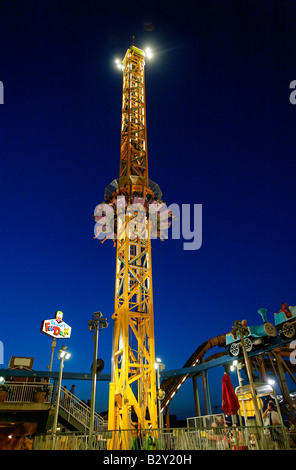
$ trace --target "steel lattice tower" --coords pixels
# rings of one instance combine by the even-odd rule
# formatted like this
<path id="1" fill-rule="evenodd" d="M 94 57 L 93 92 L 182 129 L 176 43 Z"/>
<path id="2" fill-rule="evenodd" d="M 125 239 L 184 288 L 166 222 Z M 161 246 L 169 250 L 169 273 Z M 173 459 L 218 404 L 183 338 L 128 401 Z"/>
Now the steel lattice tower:
<path id="1" fill-rule="evenodd" d="M 154 326 L 151 251 L 151 225 L 148 215 L 148 206 L 161 200 L 162 195 L 158 185 L 148 179 L 147 129 L 146 122 L 145 81 L 144 73 L 145 52 L 132 45 L 127 51 L 121 66 L 123 73 L 122 111 L 121 130 L 120 167 L 119 178 L 113 181 L 105 190 L 105 202 L 116 207 L 116 228 L 114 236 L 117 240 L 116 264 L 115 299 L 114 314 L 111 381 L 109 393 L 108 430 L 119 430 L 130 429 L 134 426 L 138 429 L 157 428 L 157 395 L 156 388 Z M 110 449 L 128 449 L 128 442 L 122 437 L 116 442 L 110 440 Z M 137 215 L 137 226 L 132 222 Z"/>

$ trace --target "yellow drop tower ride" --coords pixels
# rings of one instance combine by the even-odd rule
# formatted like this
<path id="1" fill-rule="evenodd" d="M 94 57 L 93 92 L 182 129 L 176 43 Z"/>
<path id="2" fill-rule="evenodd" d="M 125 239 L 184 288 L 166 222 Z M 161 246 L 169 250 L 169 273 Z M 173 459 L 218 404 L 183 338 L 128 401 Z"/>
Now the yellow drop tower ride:
<path id="1" fill-rule="evenodd" d="M 121 125 L 120 167 L 119 178 L 113 181 L 105 190 L 105 201 L 116 206 L 116 246 L 116 270 L 114 319 L 111 376 L 109 395 L 108 428 L 112 431 L 135 429 L 158 428 L 154 328 L 151 251 L 151 230 L 148 207 L 160 201 L 162 195 L 158 185 L 148 179 L 147 131 L 144 70 L 145 64 L 145 52 L 132 45 L 127 51 L 124 60 L 119 64 L 123 72 L 122 112 Z M 110 439 L 109 449 L 129 449 L 127 434 L 121 432 L 121 438 Z M 133 223 L 136 216 L 137 224 Z"/>

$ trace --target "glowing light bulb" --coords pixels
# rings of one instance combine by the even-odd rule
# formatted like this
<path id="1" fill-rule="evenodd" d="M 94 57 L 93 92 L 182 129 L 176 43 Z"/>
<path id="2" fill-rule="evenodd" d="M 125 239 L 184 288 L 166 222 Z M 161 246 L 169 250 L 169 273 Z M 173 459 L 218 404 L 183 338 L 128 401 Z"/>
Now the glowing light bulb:
<path id="1" fill-rule="evenodd" d="M 153 55 L 150 48 L 146 48 L 145 50 L 145 54 L 148 59 L 151 59 Z"/>
<path id="2" fill-rule="evenodd" d="M 116 58 L 118 59 L 115 59 L 115 63 L 118 69 L 119 68 L 121 70 L 123 70 L 123 66 L 120 60 L 121 59 Z"/>

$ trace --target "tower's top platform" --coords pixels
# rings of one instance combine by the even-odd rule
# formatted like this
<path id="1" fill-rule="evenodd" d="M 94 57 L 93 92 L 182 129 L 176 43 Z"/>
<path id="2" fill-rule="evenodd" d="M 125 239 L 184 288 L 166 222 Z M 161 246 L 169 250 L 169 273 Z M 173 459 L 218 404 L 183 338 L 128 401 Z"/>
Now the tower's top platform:
<path id="1" fill-rule="evenodd" d="M 144 58 L 145 58 L 145 54 L 146 55 L 144 51 L 132 45 L 133 46 L 130 46 L 126 53 L 122 63 L 125 67 L 125 65 L 131 53 L 133 52 L 139 55 Z"/>

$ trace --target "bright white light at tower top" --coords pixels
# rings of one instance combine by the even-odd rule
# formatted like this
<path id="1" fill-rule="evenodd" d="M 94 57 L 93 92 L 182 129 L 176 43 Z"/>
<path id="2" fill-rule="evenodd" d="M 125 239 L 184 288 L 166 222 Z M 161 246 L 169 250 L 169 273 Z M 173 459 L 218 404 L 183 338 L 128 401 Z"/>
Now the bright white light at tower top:
<path id="1" fill-rule="evenodd" d="M 149 59 L 151 59 L 153 56 L 152 52 L 150 48 L 146 48 L 145 51 L 145 56 Z"/>
<path id="2" fill-rule="evenodd" d="M 121 61 L 119 61 L 121 60 L 117 58 L 116 60 L 115 58 L 115 63 L 118 68 L 122 70 L 123 70 L 123 66 Z"/>
<path id="3" fill-rule="evenodd" d="M 142 54 L 144 54 L 144 57 L 149 60 L 150 59 L 154 56 L 153 55 L 151 48 L 148 47 L 144 49 L 146 50 L 142 50 Z M 117 57 L 114 61 L 116 65 L 116 66 L 119 70 L 123 71 L 124 69 L 123 61 L 118 58 Z"/>

